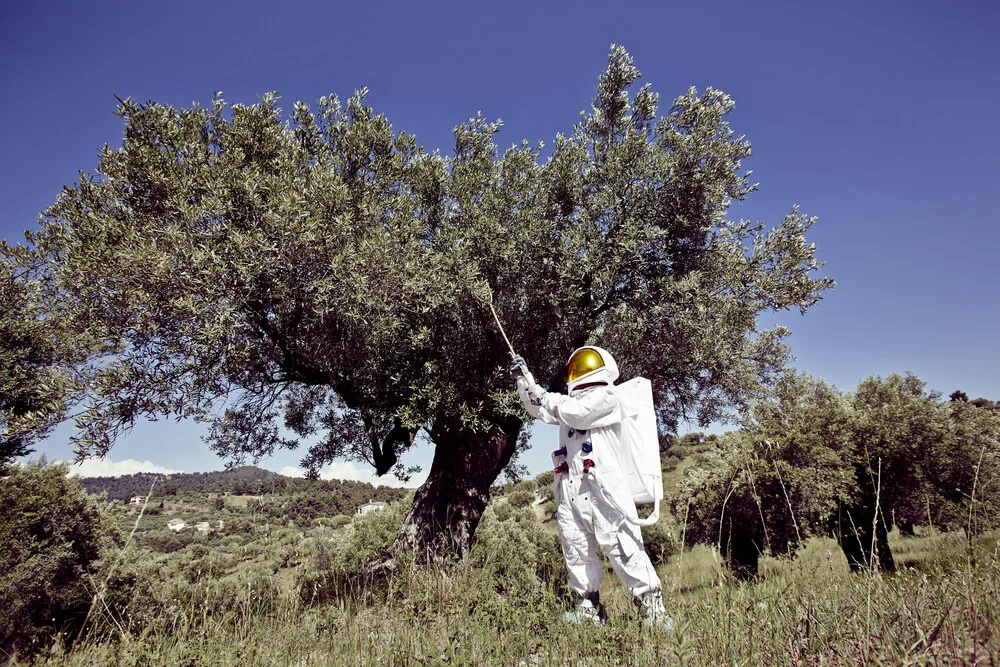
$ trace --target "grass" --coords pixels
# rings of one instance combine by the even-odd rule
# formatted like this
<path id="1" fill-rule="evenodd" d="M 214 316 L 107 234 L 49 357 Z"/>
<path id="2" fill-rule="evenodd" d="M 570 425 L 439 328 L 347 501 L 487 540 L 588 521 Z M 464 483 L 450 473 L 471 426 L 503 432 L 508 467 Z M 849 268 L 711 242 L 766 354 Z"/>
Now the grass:
<path id="1" fill-rule="evenodd" d="M 288 579 L 281 586 L 209 582 L 202 595 L 176 601 L 157 620 L 130 634 L 109 640 L 98 625 L 72 655 L 57 651 L 45 657 L 47 664 L 344 665 L 656 665 L 661 664 L 722 665 L 883 665 L 1000 664 L 1000 540 L 995 534 L 978 540 L 976 561 L 968 559 L 968 543 L 961 534 L 902 538 L 892 535 L 892 546 L 902 570 L 894 575 L 851 574 L 834 541 L 814 538 L 794 559 L 762 559 L 760 580 L 740 585 L 731 583 L 712 550 L 702 546 L 677 555 L 660 570 L 669 610 L 679 623 L 675 634 L 663 634 L 643 629 L 628 594 L 611 575 L 601 590 L 612 620 L 606 627 L 575 627 L 558 623 L 559 601 L 501 589 L 486 571 L 466 563 L 447 571 L 407 569 L 382 589 L 338 595 L 332 604 L 311 607 L 302 602 Z"/>

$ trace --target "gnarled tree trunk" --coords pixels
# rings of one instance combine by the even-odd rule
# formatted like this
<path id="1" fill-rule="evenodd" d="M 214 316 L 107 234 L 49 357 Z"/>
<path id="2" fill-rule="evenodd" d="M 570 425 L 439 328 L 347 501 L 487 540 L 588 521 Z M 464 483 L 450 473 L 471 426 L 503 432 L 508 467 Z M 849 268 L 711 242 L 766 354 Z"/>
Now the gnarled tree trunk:
<path id="1" fill-rule="evenodd" d="M 510 418 L 489 433 L 476 433 L 462 427 L 458 420 L 437 418 L 429 434 L 436 447 L 428 479 L 416 492 L 413 503 L 396 538 L 396 544 L 413 552 L 428 560 L 451 556 L 466 557 L 482 514 L 488 504 L 490 487 L 510 461 L 514 453 L 522 425 L 519 419 Z"/>

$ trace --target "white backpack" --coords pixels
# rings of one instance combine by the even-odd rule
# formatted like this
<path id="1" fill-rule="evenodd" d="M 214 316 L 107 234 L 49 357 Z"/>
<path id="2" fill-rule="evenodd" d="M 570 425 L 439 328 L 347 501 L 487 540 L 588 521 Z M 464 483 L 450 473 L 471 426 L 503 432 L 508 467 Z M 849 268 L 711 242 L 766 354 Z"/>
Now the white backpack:
<path id="1" fill-rule="evenodd" d="M 651 384 L 647 378 L 637 377 L 615 387 L 619 396 L 622 411 L 620 465 L 623 474 L 627 479 L 634 503 L 654 503 L 654 510 L 648 518 L 635 521 L 640 526 L 655 524 L 659 517 L 659 505 L 664 495 L 660 462 L 658 433 Z"/>

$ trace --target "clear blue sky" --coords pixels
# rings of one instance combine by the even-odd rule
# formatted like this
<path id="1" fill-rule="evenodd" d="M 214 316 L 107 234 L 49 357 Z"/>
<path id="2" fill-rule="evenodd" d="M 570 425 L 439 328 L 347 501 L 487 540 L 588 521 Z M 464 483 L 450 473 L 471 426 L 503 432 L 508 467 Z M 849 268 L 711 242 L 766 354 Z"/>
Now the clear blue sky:
<path id="1" fill-rule="evenodd" d="M 805 317 L 789 313 L 775 319 L 791 327 L 796 366 L 850 391 L 865 376 L 911 370 L 939 390 L 1000 399 L 1000 356 L 996 342 L 1000 319 L 1000 231 L 996 206 L 1000 177 L 1000 38 L 1000 5 L 994 2 L 664 2 L 344 3 L 176 2 L 7 2 L 0 9 L 0 237 L 15 241 L 79 170 L 93 170 L 101 144 L 121 142 L 114 95 L 177 105 L 207 104 L 217 89 L 231 102 L 253 103 L 265 91 L 278 90 L 286 107 L 333 92 L 344 98 L 361 85 L 370 88 L 369 103 L 426 147 L 451 152 L 451 128 L 479 111 L 505 122 L 499 142 L 550 141 L 558 131 L 567 132 L 591 101 L 611 43 L 623 43 L 665 103 L 691 86 L 722 88 L 737 101 L 731 123 L 753 143 L 752 167 L 761 190 L 730 214 L 777 223 L 794 203 L 820 219 L 811 236 L 838 287 Z M 131 458 L 185 471 L 218 469 L 222 464 L 198 441 L 194 426 L 162 423 L 141 428 L 111 451 L 114 460 Z M 70 457 L 65 427 L 38 449 L 53 458 Z M 534 474 L 548 468 L 547 436 L 525 460 Z M 273 469 L 296 464 L 298 453 L 263 462 Z M 427 447 L 413 459 L 427 464 Z"/>

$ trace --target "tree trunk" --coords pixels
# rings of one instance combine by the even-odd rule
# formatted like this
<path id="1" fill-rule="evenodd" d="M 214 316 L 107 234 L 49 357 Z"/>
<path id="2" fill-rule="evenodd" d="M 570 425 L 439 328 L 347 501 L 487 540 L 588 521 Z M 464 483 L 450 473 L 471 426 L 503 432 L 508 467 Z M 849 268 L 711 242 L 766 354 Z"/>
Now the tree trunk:
<path id="1" fill-rule="evenodd" d="M 438 419 L 434 421 L 430 436 L 435 445 L 434 457 L 428 479 L 416 492 L 413 503 L 396 538 L 396 545 L 410 550 L 429 560 L 445 557 L 466 557 L 482 514 L 487 505 L 491 486 L 513 456 L 522 425 L 519 419 L 510 418 L 486 435 L 463 429 L 457 419 Z"/>
<path id="2" fill-rule="evenodd" d="M 875 516 L 874 497 L 869 503 L 841 508 L 835 520 L 834 532 L 837 540 L 846 555 L 852 573 L 868 569 L 872 563 L 873 523 L 875 524 L 875 561 L 879 569 L 886 572 L 895 572 L 896 566 L 888 542 L 888 531 L 891 527 L 891 521 L 882 507 L 878 522 L 874 521 Z"/>
<path id="3" fill-rule="evenodd" d="M 721 551 L 724 559 L 736 580 L 743 582 L 752 581 L 757 575 L 761 551 L 757 543 L 758 536 L 747 530 L 739 523 L 729 519 L 722 535 Z"/>

